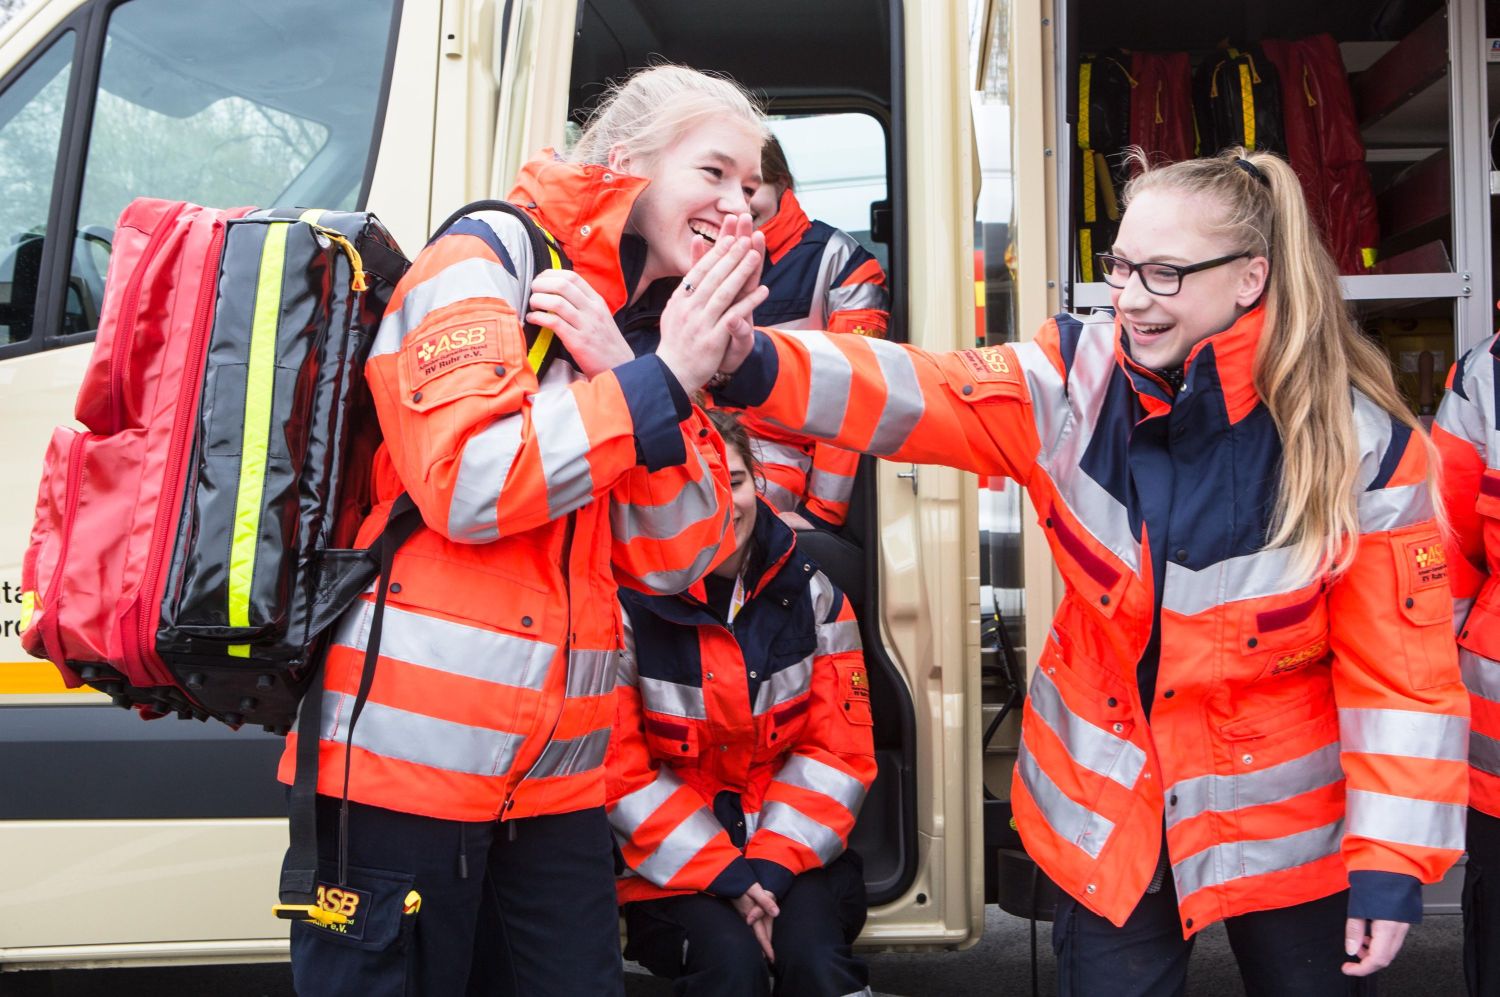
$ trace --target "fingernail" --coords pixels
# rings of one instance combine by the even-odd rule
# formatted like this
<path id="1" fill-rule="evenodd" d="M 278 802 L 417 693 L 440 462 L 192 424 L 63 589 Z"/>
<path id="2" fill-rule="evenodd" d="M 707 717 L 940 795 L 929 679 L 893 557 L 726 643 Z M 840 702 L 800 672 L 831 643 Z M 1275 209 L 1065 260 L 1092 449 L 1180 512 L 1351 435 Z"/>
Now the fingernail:
<path id="1" fill-rule="evenodd" d="M 1357 954 L 1359 947 L 1357 943 L 1352 943 L 1346 942 L 1346 955 L 1353 957 Z"/>

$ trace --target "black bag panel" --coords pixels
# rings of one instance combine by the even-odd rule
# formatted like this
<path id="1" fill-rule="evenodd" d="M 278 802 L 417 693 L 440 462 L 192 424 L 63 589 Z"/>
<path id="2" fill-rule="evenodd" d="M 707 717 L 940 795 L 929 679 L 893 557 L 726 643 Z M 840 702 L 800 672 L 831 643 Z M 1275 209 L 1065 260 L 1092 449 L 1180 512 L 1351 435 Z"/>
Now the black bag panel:
<path id="1" fill-rule="evenodd" d="M 1120 51 L 1083 55 L 1079 65 L 1079 120 L 1076 127 L 1077 145 L 1082 149 L 1094 149 L 1108 153 L 1121 151 L 1130 144 L 1130 123 L 1132 90 L 1136 83 L 1126 67 L 1129 57 Z"/>
<path id="2" fill-rule="evenodd" d="M 391 237 L 371 214 L 322 211 L 314 225 L 303 223 L 298 209 L 276 209 L 229 223 L 220 266 L 219 293 L 190 471 L 157 636 L 157 652 L 204 708 L 217 715 L 282 728 L 291 723 L 308 672 L 322 650 L 324 632 L 375 575 L 375 566 L 366 553 L 348 549 L 372 504 L 370 469 L 381 437 L 364 377 L 364 363 L 391 294 L 407 265 Z M 247 378 L 261 259 L 268 229 L 288 222 L 276 330 L 269 425 L 246 619 L 230 621 L 231 558 L 243 460 Z M 345 237 L 361 258 L 367 290 L 353 291 L 353 267 L 347 248 L 317 228 L 329 229 Z"/>
<path id="3" fill-rule="evenodd" d="M 1244 146 L 1254 151 L 1269 151 L 1286 156 L 1279 78 L 1275 67 L 1257 45 L 1247 50 L 1233 49 L 1207 57 L 1194 73 L 1193 92 L 1195 116 L 1199 142 L 1199 155 L 1210 156 L 1226 148 Z"/>

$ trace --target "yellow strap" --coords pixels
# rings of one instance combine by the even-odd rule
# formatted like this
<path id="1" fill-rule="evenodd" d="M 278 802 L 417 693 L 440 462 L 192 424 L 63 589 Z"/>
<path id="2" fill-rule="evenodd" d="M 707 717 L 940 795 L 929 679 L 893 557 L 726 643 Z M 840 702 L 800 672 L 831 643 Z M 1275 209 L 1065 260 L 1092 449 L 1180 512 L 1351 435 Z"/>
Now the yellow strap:
<path id="1" fill-rule="evenodd" d="M 1096 158 L 1096 172 L 1100 178 L 1099 185 L 1105 208 L 1105 215 L 1111 221 L 1118 221 L 1120 217 L 1120 211 L 1112 177 L 1108 169 L 1107 161 L 1102 153 L 1095 153 Z"/>
<path id="2" fill-rule="evenodd" d="M 1363 264 L 1365 268 L 1369 269 L 1374 267 L 1378 261 L 1377 250 L 1373 247 L 1362 247 L 1360 251 Z"/>
<path id="3" fill-rule="evenodd" d="M 554 330 L 541 326 L 539 334 L 528 353 L 528 363 L 534 373 L 538 371 L 554 338 Z M 546 229 L 537 225 L 545 238 L 552 269 L 562 269 L 562 263 L 554 238 Z"/>
<path id="4" fill-rule="evenodd" d="M 1089 112 L 1092 63 L 1085 61 L 1080 64 L 1079 75 L 1079 103 L 1077 135 L 1079 148 L 1089 148 L 1090 142 L 1090 117 Z"/>
<path id="5" fill-rule="evenodd" d="M 1309 82 L 1310 68 L 1304 65 L 1303 70 L 1303 87 L 1308 106 L 1312 107 L 1319 106 L 1311 91 Z"/>
<path id="6" fill-rule="evenodd" d="M 36 594 L 33 590 L 22 591 L 21 597 L 20 616 L 20 628 L 23 632 L 29 629 L 36 605 Z"/>
<path id="7" fill-rule="evenodd" d="M 1155 95 L 1154 110 L 1154 123 L 1159 125 L 1165 122 L 1161 113 L 1160 102 L 1161 96 L 1164 86 L 1164 81 L 1158 81 Z"/>
<path id="8" fill-rule="evenodd" d="M 1093 274 L 1094 254 L 1092 248 L 1091 231 L 1087 228 L 1082 228 L 1079 232 L 1080 260 L 1080 268 L 1082 272 L 1083 282 L 1092 282 L 1094 278 Z"/>
<path id="9" fill-rule="evenodd" d="M 1252 72 L 1251 67 L 1241 63 L 1239 67 L 1241 106 L 1245 139 L 1245 146 L 1247 150 L 1254 150 L 1256 137 L 1254 100 L 1252 85 Z"/>
<path id="10" fill-rule="evenodd" d="M 1084 221 L 1091 223 L 1097 221 L 1096 184 L 1096 170 L 1093 154 L 1085 149 L 1082 154 L 1082 176 L 1083 210 Z"/>
<path id="11" fill-rule="evenodd" d="M 251 337 L 247 368 L 240 469 L 232 533 L 228 577 L 228 615 L 230 627 L 249 627 L 249 610 L 256 555 L 273 408 L 276 347 L 289 222 L 268 224 L 261 259 L 251 325 Z M 249 646 L 241 644 L 228 646 L 230 656 L 249 657 Z"/>
<path id="12" fill-rule="evenodd" d="M 975 304 L 977 308 L 986 308 L 986 285 L 984 281 L 980 279 L 974 280 L 975 294 Z"/>

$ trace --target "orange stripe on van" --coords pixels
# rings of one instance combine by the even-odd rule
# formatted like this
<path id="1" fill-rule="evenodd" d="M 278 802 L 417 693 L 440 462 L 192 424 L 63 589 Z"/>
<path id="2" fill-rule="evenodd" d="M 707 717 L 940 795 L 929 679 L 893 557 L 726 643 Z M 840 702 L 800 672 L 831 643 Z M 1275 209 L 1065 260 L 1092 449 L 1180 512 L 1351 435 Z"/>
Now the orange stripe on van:
<path id="1" fill-rule="evenodd" d="M 70 689 L 66 687 L 56 667 L 47 661 L 24 661 L 20 662 L 0 662 L 0 695 L 13 694 L 65 694 L 97 693 L 94 689 L 87 686 Z"/>

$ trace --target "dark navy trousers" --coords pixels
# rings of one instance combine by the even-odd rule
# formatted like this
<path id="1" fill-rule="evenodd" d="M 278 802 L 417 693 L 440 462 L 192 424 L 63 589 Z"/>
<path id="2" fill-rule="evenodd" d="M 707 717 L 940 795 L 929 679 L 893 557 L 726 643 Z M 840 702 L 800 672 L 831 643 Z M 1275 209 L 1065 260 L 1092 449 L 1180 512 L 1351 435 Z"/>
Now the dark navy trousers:
<path id="1" fill-rule="evenodd" d="M 657 975 L 672 979 L 675 997 L 764 997 L 774 992 L 779 997 L 837 997 L 867 993 L 868 971 L 863 961 L 853 955 L 852 944 L 864 925 L 866 909 L 862 864 L 848 851 L 827 867 L 800 873 L 778 903 L 781 912 L 773 924 L 774 965 L 768 965 L 751 931 L 728 901 L 704 893 L 629 903 L 624 908 L 628 939 L 625 955 Z"/>
<path id="2" fill-rule="evenodd" d="M 447 997 L 624 995 L 611 835 L 603 808 L 512 821 L 469 823 L 435 819 L 350 803 L 347 880 L 339 883 L 337 861 L 338 801 L 319 797 L 319 887 L 325 907 L 352 914 L 351 923 L 328 928 L 294 921 L 290 938 L 296 992 L 304 997 Z"/>
<path id="3" fill-rule="evenodd" d="M 1172 876 L 1167 875 L 1158 893 L 1146 893 L 1124 925 L 1118 928 L 1064 893 L 1059 901 L 1053 927 L 1060 997 L 1180 997 L 1186 993 L 1187 970 L 1193 942 L 1183 939 Z M 1287 908 L 1247 913 L 1224 921 L 1230 942 L 1248 997 L 1374 997 L 1375 979 L 1347 977 L 1342 972 L 1348 891 Z"/>

